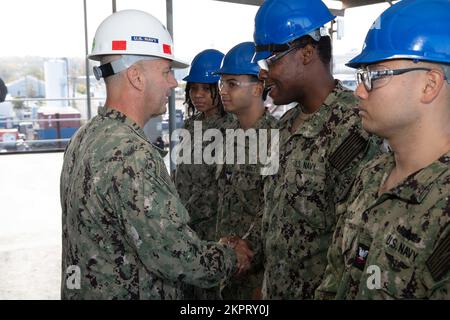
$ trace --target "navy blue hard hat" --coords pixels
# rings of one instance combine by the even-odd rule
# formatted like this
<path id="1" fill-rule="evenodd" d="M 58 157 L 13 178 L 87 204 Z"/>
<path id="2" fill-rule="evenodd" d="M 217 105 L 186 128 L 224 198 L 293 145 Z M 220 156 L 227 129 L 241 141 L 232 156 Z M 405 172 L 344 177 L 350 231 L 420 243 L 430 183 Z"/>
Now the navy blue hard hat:
<path id="1" fill-rule="evenodd" d="M 191 64 L 191 67 L 188 75 L 183 80 L 188 82 L 195 83 L 216 83 L 220 80 L 220 75 L 214 74 L 214 71 L 217 71 L 220 67 L 224 54 L 218 50 L 212 49 L 208 49 L 201 52 L 195 56 Z"/>
<path id="2" fill-rule="evenodd" d="M 255 52 L 255 46 L 253 42 L 243 42 L 233 47 L 225 56 L 222 62 L 221 67 L 216 73 L 219 74 L 249 75 L 253 75 L 258 76 L 260 69 L 256 62 L 252 62 L 252 58 Z"/>
<path id="3" fill-rule="evenodd" d="M 346 65 L 353 68 L 357 68 L 364 64 L 369 64 L 384 60 L 401 59 L 409 59 L 417 61 L 426 61 L 450 64 L 450 0 L 403 0 L 385 10 L 373 24 L 366 37 L 363 47 L 362 52 L 347 63 Z"/>
<path id="4" fill-rule="evenodd" d="M 253 59 L 255 62 L 268 57 L 272 54 L 271 46 L 274 45 L 286 44 L 303 36 L 312 33 L 327 23 L 335 18 L 324 3 L 319 0 L 266 0 L 259 9 L 255 17 L 254 41 L 256 46 L 256 53 Z"/>

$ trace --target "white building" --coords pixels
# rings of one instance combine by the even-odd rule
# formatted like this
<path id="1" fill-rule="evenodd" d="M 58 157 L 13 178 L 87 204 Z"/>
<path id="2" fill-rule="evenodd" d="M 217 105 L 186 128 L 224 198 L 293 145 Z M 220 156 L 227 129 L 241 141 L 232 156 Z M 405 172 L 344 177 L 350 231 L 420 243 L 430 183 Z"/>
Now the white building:
<path id="1" fill-rule="evenodd" d="M 6 85 L 8 89 L 8 93 L 13 97 L 22 97 L 37 98 L 41 98 L 45 97 L 45 86 L 44 81 L 40 80 L 33 76 L 27 76 L 11 82 Z"/>
<path id="2" fill-rule="evenodd" d="M 68 65 L 66 59 L 50 59 L 44 62 L 45 82 L 45 97 L 48 99 L 61 99 L 59 98 L 67 99 L 69 95 L 68 86 Z M 68 101 L 66 100 L 61 101 L 48 101 L 47 104 L 49 106 L 59 106 L 68 107 Z"/>

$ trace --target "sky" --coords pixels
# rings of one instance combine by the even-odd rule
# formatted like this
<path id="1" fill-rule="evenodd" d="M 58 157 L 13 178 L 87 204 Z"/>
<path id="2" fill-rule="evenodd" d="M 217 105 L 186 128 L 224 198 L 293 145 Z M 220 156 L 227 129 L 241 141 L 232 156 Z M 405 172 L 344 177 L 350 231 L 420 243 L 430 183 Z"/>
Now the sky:
<path id="1" fill-rule="evenodd" d="M 83 6 L 83 0 L 0 0 L 1 5 L 0 16 L 0 25 L 1 35 L 0 56 L 85 57 Z M 241 5 L 209 0 L 173 0 L 174 18 L 174 49 L 176 57 L 190 62 L 198 52 L 208 48 L 215 48 L 225 53 L 239 42 L 252 41 L 254 21 L 258 6 Z M 390 5 L 385 3 L 346 10 L 344 21 L 344 39 L 333 42 L 335 53 L 340 54 L 351 52 L 357 53 L 362 47 L 363 41 L 370 26 L 379 14 Z M 88 37 L 89 51 L 97 25 L 112 12 L 111 0 L 87 0 L 88 20 Z M 130 9 L 137 9 L 149 12 L 166 24 L 165 0 L 117 0 L 117 10 Z"/>

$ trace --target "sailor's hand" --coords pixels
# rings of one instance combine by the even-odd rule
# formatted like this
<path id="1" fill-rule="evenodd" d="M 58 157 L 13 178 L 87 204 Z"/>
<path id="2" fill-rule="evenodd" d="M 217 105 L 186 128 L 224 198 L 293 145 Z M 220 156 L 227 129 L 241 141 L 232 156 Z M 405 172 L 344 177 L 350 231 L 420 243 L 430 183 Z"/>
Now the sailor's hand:
<path id="1" fill-rule="evenodd" d="M 247 241 L 240 238 L 236 236 L 230 236 L 219 239 L 219 243 L 225 244 L 234 249 L 237 259 L 237 271 L 235 276 L 239 276 L 243 274 L 250 269 L 251 265 L 251 261 L 254 255 Z"/>

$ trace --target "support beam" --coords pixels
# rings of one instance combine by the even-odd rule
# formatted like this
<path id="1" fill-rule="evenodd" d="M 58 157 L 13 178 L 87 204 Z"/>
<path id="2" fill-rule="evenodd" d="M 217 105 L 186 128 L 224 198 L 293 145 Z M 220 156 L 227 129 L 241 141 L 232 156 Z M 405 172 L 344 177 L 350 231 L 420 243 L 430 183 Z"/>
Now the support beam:
<path id="1" fill-rule="evenodd" d="M 217 1 L 226 2 L 231 3 L 249 5 L 253 5 L 260 6 L 265 1 L 263 0 L 214 0 Z M 330 10 L 334 15 L 339 16 L 344 16 L 344 14 L 345 10 L 331 9 Z M 380 2 L 380 0 L 377 1 Z"/>
<path id="2" fill-rule="evenodd" d="M 87 57 L 89 52 L 88 39 L 88 32 L 87 27 L 88 29 L 87 18 L 87 7 L 86 0 L 83 0 L 84 13 L 85 45 L 85 66 L 86 84 L 87 106 L 87 119 L 88 121 L 91 117 L 91 104 L 90 87 L 89 66 L 89 60 Z"/>
<path id="3" fill-rule="evenodd" d="M 358 0 L 342 0 L 343 5 L 343 9 L 347 9 L 349 8 L 363 6 L 375 4 L 380 3 L 387 2 L 389 1 L 383 0 L 362 0 L 364 1 Z"/>
<path id="4" fill-rule="evenodd" d="M 369 5 L 378 3 L 387 2 L 387 0 L 340 0 L 344 6 L 341 8 L 345 9 L 354 7 L 361 6 Z M 264 1 L 265 0 L 216 0 L 214 1 L 219 1 L 233 3 L 239 4 L 254 5 L 260 6 Z"/>
<path id="5" fill-rule="evenodd" d="M 176 90 L 172 89 L 169 99 L 168 107 L 169 111 L 169 154 L 171 155 L 175 146 L 175 142 L 172 142 L 172 139 L 171 139 L 173 131 L 176 129 L 176 119 L 175 96 L 175 91 Z M 172 0 L 166 0 L 166 12 L 167 28 L 173 39 L 173 4 Z M 170 171 L 171 175 L 175 168 L 175 164 L 172 160 L 172 157 L 170 157 Z"/>
<path id="6" fill-rule="evenodd" d="M 264 0 L 231 0 L 215 0 L 218 1 L 227 2 L 239 4 L 254 5 L 260 6 L 264 1 Z"/>

